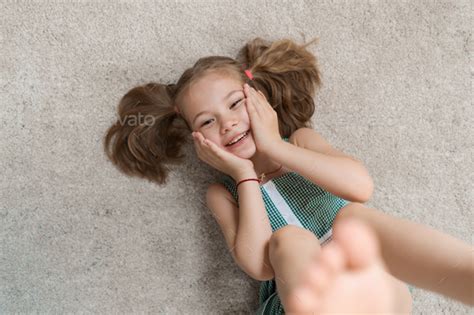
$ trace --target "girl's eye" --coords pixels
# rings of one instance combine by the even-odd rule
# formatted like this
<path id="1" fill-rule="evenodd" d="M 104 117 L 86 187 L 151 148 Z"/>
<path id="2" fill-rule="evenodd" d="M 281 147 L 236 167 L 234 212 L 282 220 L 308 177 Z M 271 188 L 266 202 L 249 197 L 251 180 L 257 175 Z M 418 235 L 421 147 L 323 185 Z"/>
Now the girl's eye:
<path id="1" fill-rule="evenodd" d="M 244 99 L 239 99 L 239 100 L 232 104 L 231 107 L 231 108 L 235 105 L 236 105 Z"/>
<path id="2" fill-rule="evenodd" d="M 231 105 L 230 108 L 232 108 L 243 100 L 244 99 L 240 99 L 238 100 Z M 211 120 L 208 120 L 204 122 L 201 126 L 204 126 L 208 124 Z"/>

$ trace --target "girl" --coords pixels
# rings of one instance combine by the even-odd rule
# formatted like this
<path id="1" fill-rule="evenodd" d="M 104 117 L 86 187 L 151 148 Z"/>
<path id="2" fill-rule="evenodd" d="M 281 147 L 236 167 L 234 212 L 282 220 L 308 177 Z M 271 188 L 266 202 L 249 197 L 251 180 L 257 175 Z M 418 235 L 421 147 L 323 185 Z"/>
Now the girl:
<path id="1" fill-rule="evenodd" d="M 356 245 L 360 254 L 353 254 L 341 235 L 338 242 L 331 242 L 333 226 L 343 226 L 343 221 L 352 218 L 364 222 L 373 232 L 381 248 L 380 271 L 376 277 L 378 286 L 385 285 L 389 290 L 375 290 L 373 294 L 390 295 L 393 302 L 386 309 L 395 312 L 411 312 L 411 295 L 402 281 L 443 294 L 472 305 L 471 284 L 474 272 L 471 262 L 471 246 L 425 226 L 391 216 L 381 211 L 363 206 L 373 192 L 373 182 L 362 162 L 334 148 L 312 129 L 311 120 L 315 107 L 314 96 L 321 83 L 316 57 L 306 49 L 314 40 L 301 46 L 289 39 L 270 42 L 257 38 L 244 45 L 235 59 L 217 56 L 201 58 L 181 76 L 176 84 L 151 83 L 133 88 L 121 100 L 118 107 L 119 120 L 109 128 L 104 140 L 105 151 L 112 162 L 124 173 L 145 178 L 160 184 L 166 183 L 170 165 L 182 162 L 181 148 L 191 134 L 199 158 L 224 174 L 219 183 L 210 184 L 205 201 L 221 228 L 232 257 L 241 269 L 251 277 L 262 282 L 259 294 L 259 313 L 273 314 L 312 311 L 318 308 L 313 304 L 318 295 L 309 296 L 300 293 L 306 287 L 322 296 L 338 283 L 333 276 L 324 286 L 321 281 L 331 268 L 339 273 L 353 272 L 350 261 L 361 259 L 373 246 L 364 241 Z M 346 257 L 347 267 L 335 268 L 341 260 L 333 257 Z M 339 302 L 329 297 L 325 300 L 329 310 Z M 319 275 L 318 281 L 309 282 L 311 271 Z M 312 268 L 314 260 L 327 269 Z M 354 239 L 371 239 L 355 235 Z M 359 278 L 361 283 L 368 278 Z M 374 295 L 365 295 L 372 300 Z"/>

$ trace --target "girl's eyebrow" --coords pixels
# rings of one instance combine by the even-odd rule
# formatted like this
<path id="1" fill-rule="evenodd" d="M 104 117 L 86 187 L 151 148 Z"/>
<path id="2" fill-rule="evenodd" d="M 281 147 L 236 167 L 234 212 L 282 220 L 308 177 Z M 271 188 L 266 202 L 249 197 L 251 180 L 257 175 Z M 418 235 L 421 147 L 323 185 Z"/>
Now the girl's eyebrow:
<path id="1" fill-rule="evenodd" d="M 210 112 L 208 111 L 202 111 L 198 113 L 193 120 L 192 122 L 193 126 L 195 122 L 198 117 L 203 114 L 208 113 Z M 228 95 L 224 97 L 223 102 L 227 100 L 233 93 L 237 92 L 242 91 L 241 89 L 239 90 L 234 90 L 227 94 Z"/>

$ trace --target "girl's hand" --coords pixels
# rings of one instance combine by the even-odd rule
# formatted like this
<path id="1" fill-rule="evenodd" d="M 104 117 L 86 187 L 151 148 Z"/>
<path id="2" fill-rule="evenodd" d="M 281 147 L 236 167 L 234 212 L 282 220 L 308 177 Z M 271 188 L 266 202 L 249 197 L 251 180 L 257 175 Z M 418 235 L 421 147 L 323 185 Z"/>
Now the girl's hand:
<path id="1" fill-rule="evenodd" d="M 218 145 L 207 139 L 199 132 L 193 132 L 192 135 L 198 157 L 212 167 L 224 173 L 229 175 L 235 179 L 239 177 L 239 174 L 254 172 L 254 166 L 252 161 L 248 159 L 244 159 L 219 147 Z"/>
<path id="2" fill-rule="evenodd" d="M 246 96 L 246 104 L 250 119 L 252 134 L 258 151 L 266 154 L 271 147 L 282 141 L 279 131 L 278 121 L 278 117 L 276 112 L 268 102 L 261 91 L 257 91 L 246 83 L 244 86 L 244 92 Z"/>

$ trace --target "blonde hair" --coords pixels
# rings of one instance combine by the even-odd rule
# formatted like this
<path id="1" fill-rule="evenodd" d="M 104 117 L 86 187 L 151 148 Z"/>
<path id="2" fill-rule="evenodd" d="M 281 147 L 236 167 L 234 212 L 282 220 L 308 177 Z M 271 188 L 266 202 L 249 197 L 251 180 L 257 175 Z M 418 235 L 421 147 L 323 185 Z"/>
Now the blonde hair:
<path id="1" fill-rule="evenodd" d="M 312 127 L 311 118 L 315 111 L 314 97 L 317 89 L 321 86 L 320 73 L 316 57 L 305 48 L 318 40 L 314 39 L 306 44 L 298 44 L 290 39 L 283 39 L 270 42 L 257 37 L 243 46 L 238 53 L 235 59 L 224 56 L 211 56 L 200 58 L 191 68 L 187 68 L 175 84 L 150 83 L 132 88 L 123 96 L 118 105 L 118 119 L 106 132 L 103 144 L 107 156 L 118 169 L 127 175 L 141 177 L 159 184 L 166 183 L 170 169 L 169 165 L 181 163 L 185 156 L 181 153 L 183 144 L 193 141 L 190 136 L 192 130 L 186 120 L 175 111 L 179 106 L 186 91 L 192 84 L 210 73 L 218 73 L 235 77 L 243 83 L 249 81 L 243 70 L 248 69 L 253 73 L 253 86 L 264 93 L 268 101 L 277 113 L 280 133 L 284 137 L 288 137 L 297 129 L 303 127 Z"/>

